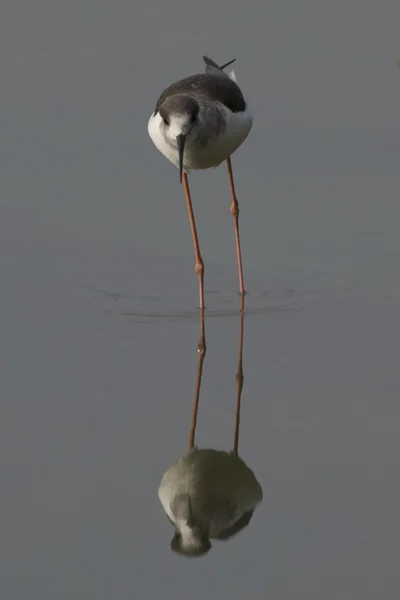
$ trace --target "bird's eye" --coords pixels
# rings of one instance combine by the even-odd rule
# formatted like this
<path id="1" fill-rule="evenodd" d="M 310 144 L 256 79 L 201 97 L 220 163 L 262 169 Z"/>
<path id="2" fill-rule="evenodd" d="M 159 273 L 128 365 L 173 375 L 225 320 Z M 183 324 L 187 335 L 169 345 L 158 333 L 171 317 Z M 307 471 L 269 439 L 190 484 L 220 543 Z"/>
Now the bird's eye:
<path id="1" fill-rule="evenodd" d="M 170 121 L 168 117 L 163 117 L 163 120 L 164 124 L 168 126 L 170 123 Z"/>
<path id="2" fill-rule="evenodd" d="M 193 124 L 196 119 L 196 115 L 195 114 L 191 114 L 189 122 L 191 123 L 189 124 Z"/>

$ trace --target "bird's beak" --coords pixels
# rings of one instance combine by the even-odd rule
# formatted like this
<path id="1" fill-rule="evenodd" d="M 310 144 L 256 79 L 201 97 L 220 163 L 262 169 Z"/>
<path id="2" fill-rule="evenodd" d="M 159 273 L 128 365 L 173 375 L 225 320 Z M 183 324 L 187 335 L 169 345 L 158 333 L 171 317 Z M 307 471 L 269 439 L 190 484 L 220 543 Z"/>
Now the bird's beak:
<path id="1" fill-rule="evenodd" d="M 188 501 L 188 513 L 189 517 L 187 523 L 189 527 L 193 527 L 195 523 L 194 522 L 192 507 L 190 496 L 189 495 L 187 499 Z"/>
<path id="2" fill-rule="evenodd" d="M 186 138 L 186 134 L 179 134 L 177 137 L 178 150 L 179 164 L 180 181 L 182 184 L 183 163 L 184 150 Z"/>

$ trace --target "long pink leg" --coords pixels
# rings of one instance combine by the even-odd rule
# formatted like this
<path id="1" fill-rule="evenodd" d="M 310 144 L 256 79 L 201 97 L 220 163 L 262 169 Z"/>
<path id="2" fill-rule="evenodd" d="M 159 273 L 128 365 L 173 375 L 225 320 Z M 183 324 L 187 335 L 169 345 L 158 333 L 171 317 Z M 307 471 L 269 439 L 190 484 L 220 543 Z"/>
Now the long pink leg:
<path id="1" fill-rule="evenodd" d="M 204 264 L 201 256 L 194 216 L 190 192 L 187 174 L 184 171 L 182 179 L 188 211 L 191 230 L 195 254 L 195 270 L 198 276 L 199 284 L 199 291 L 200 309 L 204 311 Z"/>
<path id="2" fill-rule="evenodd" d="M 230 209 L 232 215 L 234 219 L 234 226 L 236 245 L 237 262 L 238 266 L 239 283 L 240 293 L 242 297 L 242 306 L 245 292 L 244 287 L 243 272 L 241 250 L 240 238 L 239 231 L 239 208 L 238 201 L 236 195 L 233 177 L 231 160 L 230 156 L 227 160 L 227 164 L 230 188 L 232 197 L 232 201 Z"/>

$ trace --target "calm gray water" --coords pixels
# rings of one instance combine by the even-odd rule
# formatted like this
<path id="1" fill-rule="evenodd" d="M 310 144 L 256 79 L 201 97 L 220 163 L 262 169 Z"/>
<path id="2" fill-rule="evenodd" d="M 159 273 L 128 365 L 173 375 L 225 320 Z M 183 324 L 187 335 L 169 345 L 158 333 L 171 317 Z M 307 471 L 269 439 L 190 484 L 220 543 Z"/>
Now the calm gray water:
<path id="1" fill-rule="evenodd" d="M 0 595 L 3 600 L 170 598 L 240 598 L 369 599 L 398 597 L 399 482 L 400 138 L 399 3 L 394 1 L 339 0 L 330 3 L 311 0 L 228 2 L 191 2 L 6 0 L 0 10 L 0 232 L 1 490 Z M 244 325 L 244 383 L 240 451 L 263 485 L 264 499 L 248 528 L 228 544 L 215 543 L 207 558 L 188 561 L 170 552 L 171 527 L 158 501 L 157 490 L 163 472 L 186 451 L 197 368 L 198 300 L 189 225 L 177 171 L 151 146 L 146 124 L 161 89 L 174 80 L 202 69 L 204 52 L 222 63 L 236 56 L 235 72 L 254 112 L 254 131 L 233 160 L 241 211 L 241 230 L 248 304 Z M 207 344 L 197 438 L 200 447 L 232 448 L 239 325 L 236 264 L 227 175 L 224 167 L 190 177 L 206 272 Z"/>

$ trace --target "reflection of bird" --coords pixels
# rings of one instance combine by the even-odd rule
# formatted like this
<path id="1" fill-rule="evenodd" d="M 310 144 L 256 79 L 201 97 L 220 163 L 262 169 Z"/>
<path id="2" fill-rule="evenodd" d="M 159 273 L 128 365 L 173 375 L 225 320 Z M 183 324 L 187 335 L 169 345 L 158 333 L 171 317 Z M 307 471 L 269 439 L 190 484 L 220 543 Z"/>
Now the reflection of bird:
<path id="1" fill-rule="evenodd" d="M 162 92 L 148 123 L 148 132 L 153 142 L 160 152 L 179 168 L 181 182 L 183 181 L 196 258 L 196 271 L 199 277 L 200 308 L 204 307 L 203 277 L 204 265 L 200 252 L 189 188 L 187 173 L 192 170 L 202 170 L 217 166 L 226 160 L 232 197 L 231 210 L 234 220 L 240 289 L 243 296 L 244 290 L 238 219 L 239 209 L 234 186 L 231 161 L 230 157 L 247 137 L 252 127 L 252 119 L 242 93 L 236 82 L 234 73 L 227 74 L 222 70 L 233 62 L 233 60 L 220 67 L 209 58 L 203 57 L 206 64 L 205 73 L 197 74 L 173 83 Z"/>
<path id="2" fill-rule="evenodd" d="M 257 504 L 261 502 L 263 496 L 262 489 L 253 472 L 236 453 L 194 447 L 164 474 L 158 492 L 160 500 L 167 515 L 175 527 L 175 534 L 171 542 L 171 548 L 178 553 L 188 556 L 198 556 L 206 553 L 211 547 L 210 539 L 227 540 L 242 529 L 249 523 Z"/>

